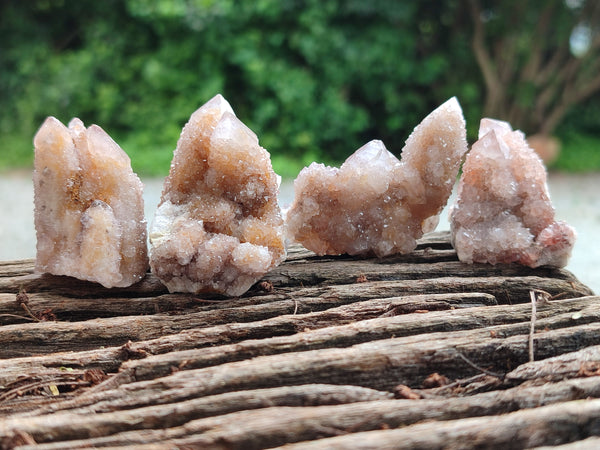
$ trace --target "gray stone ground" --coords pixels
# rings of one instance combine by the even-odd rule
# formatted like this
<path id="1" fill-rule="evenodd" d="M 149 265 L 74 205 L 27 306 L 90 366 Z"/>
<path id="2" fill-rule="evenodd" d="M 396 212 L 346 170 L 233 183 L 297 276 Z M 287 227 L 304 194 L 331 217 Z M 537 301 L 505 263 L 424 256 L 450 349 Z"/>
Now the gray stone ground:
<path id="1" fill-rule="evenodd" d="M 600 235 L 600 173 L 574 175 L 558 173 L 551 173 L 549 177 L 549 186 L 558 219 L 565 220 L 575 227 L 578 233 L 578 240 L 574 249 L 572 258 L 567 268 L 596 292 L 600 294 L 600 244 L 598 243 Z M 33 222 L 33 189 L 30 172 L 11 172 L 0 174 L 0 212 L 0 261 L 35 257 L 35 234 Z M 150 222 L 159 199 L 163 180 L 155 178 L 143 180 L 145 185 L 145 204 L 146 216 Z M 291 202 L 293 195 L 293 187 L 291 182 L 284 182 L 281 189 L 280 202 L 284 207 Z M 438 230 L 449 229 L 446 211 L 443 211 Z"/>

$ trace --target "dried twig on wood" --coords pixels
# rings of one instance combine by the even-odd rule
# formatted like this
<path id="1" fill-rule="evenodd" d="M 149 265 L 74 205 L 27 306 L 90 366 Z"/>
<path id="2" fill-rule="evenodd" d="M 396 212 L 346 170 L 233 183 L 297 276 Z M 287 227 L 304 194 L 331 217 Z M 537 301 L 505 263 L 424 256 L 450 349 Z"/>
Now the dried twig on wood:
<path id="1" fill-rule="evenodd" d="M 537 318 L 536 304 L 537 302 L 536 295 L 534 291 L 530 291 L 531 305 L 531 316 L 529 336 L 529 342 L 528 340 L 529 348 L 529 360 L 530 362 L 534 361 L 534 341 L 535 325 Z"/>

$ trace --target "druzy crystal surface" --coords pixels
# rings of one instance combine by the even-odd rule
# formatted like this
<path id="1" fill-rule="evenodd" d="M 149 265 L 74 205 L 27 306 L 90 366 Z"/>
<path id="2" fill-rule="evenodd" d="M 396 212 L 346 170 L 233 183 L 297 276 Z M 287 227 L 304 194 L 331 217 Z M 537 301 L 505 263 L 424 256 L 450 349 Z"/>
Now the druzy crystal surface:
<path id="1" fill-rule="evenodd" d="M 469 263 L 475 262 L 496 264 L 515 262 L 532 267 L 545 266 L 563 267 L 567 264 L 575 239 L 575 230 L 563 221 L 556 221 L 546 182 L 546 171 L 540 159 L 528 145 L 523 132 L 513 131 L 509 123 L 490 119 L 482 119 L 479 133 L 479 139 L 473 146 L 465 161 L 462 178 L 459 183 L 457 199 L 451 210 L 451 227 L 453 244 L 461 261 Z"/>
<path id="2" fill-rule="evenodd" d="M 416 239 L 437 227 L 438 217 L 453 188 L 462 158 L 467 149 L 465 122 L 457 98 L 452 98 L 428 115 L 413 131 L 402 150 L 402 160 L 398 160 L 380 141 L 374 140 L 361 147 L 337 169 L 316 162 L 301 171 L 294 183 L 295 197 L 287 216 L 287 231 L 289 238 L 320 255 L 346 253 L 352 255 L 373 253 L 380 257 L 396 253 L 410 253 L 416 246 Z"/>
<path id="3" fill-rule="evenodd" d="M 133 173 L 128 156 L 100 127 L 93 125 L 86 129 L 83 123 L 75 117 L 66 127 L 54 117 L 48 117 L 34 137 L 35 154 L 34 175 L 35 226 L 37 237 L 36 271 L 70 276 L 99 283 L 106 287 L 126 287 L 142 279 L 148 267 L 146 223 L 143 206 L 143 185 L 137 176 Z"/>
<path id="4" fill-rule="evenodd" d="M 256 135 L 235 116 L 230 105 L 220 94 L 195 111 L 184 128 L 174 153 L 169 176 L 165 180 L 161 200 L 154 219 L 150 234 L 151 250 L 150 262 L 153 271 L 171 292 L 217 292 L 232 296 L 243 294 L 263 275 L 285 259 L 283 220 L 277 200 L 279 181 L 272 168 L 269 153 L 259 145 Z"/>

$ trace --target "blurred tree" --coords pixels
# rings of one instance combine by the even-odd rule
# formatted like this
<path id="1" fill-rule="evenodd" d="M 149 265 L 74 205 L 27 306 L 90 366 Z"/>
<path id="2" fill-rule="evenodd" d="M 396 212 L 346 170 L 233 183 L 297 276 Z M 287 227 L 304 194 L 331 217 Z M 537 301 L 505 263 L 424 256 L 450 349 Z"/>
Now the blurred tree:
<path id="1" fill-rule="evenodd" d="M 479 96 L 475 83 L 460 76 L 451 66 L 463 67 L 470 58 L 467 52 L 451 51 L 463 43 L 449 36 L 460 1 L 399 2 L 394 0 L 260 0 L 253 2 L 226 0 L 109 0 L 103 2 L 64 0 L 5 0 L 0 5 L 0 96 L 11 108 L 0 111 L 0 131 L 27 139 L 26 144 L 46 115 L 54 115 L 66 122 L 72 115 L 101 125 L 117 138 L 127 151 L 139 149 L 166 160 L 184 122 L 196 108 L 220 91 L 230 100 L 238 115 L 259 135 L 262 144 L 274 153 L 282 153 L 308 160 L 315 158 L 333 160 L 343 158 L 370 139 L 383 139 L 391 150 L 399 151 L 412 128 L 433 108 L 453 94 L 468 102 Z"/>
<path id="2" fill-rule="evenodd" d="M 259 137 L 262 145 L 274 155 L 285 155 L 302 162 L 340 160 L 371 139 L 382 139 L 389 149 L 398 153 L 414 126 L 429 112 L 452 95 L 460 98 L 472 138 L 483 109 L 483 97 L 487 91 L 486 114 L 510 120 L 527 131 L 553 128 L 569 106 L 595 88 L 598 66 L 597 11 L 589 8 L 598 2 L 578 0 L 540 2 L 471 0 L 471 15 L 465 13 L 466 0 L 424 0 L 417 2 L 390 0 L 129 0 L 0 0 L 0 132 L 3 144 L 0 148 L 0 163 L 12 160 L 6 154 L 20 155 L 20 160 L 31 161 L 31 137 L 47 115 L 54 115 L 64 122 L 75 116 L 104 127 L 132 157 L 134 168 L 147 172 L 165 173 L 182 126 L 194 110 L 220 91 L 230 101 L 237 114 Z M 575 58 L 568 43 L 579 23 L 579 43 L 592 36 L 587 53 Z M 587 118 L 587 128 L 597 126 L 598 120 Z M 474 47 L 465 44 L 465 37 L 472 34 Z M 478 63 L 482 67 L 485 83 L 481 80 Z M 548 42 L 533 39 L 543 34 Z"/>
<path id="3" fill-rule="evenodd" d="M 600 3 L 596 0 L 549 0 L 542 2 L 531 2 L 520 0 L 509 0 L 500 2 L 481 0 L 467 0 L 473 24 L 472 47 L 486 86 L 485 115 L 505 120 L 529 133 L 552 134 L 560 122 L 573 106 L 581 103 L 600 90 Z"/>

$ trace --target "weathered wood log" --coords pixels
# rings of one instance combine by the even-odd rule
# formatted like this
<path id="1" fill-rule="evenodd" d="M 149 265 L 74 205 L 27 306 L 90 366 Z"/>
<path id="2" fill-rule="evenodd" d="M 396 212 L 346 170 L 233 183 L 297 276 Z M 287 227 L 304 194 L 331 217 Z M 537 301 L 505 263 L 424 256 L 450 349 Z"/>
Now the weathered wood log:
<path id="1" fill-rule="evenodd" d="M 590 290 L 579 282 L 571 273 L 565 270 L 546 268 L 533 269 L 517 265 L 500 265 L 494 266 L 479 264 L 467 265 L 459 262 L 449 243 L 449 233 L 441 232 L 425 237 L 414 252 L 408 255 L 396 255 L 384 258 L 358 258 L 345 256 L 319 257 L 297 246 L 291 248 L 287 262 L 274 270 L 263 279 L 284 292 L 293 288 L 323 285 L 354 284 L 359 277 L 372 281 L 416 281 L 432 278 L 471 278 L 471 284 L 482 278 L 498 278 L 494 283 L 486 283 L 493 289 L 497 289 L 500 297 L 509 303 L 524 302 L 526 298 L 496 286 L 507 279 L 516 278 L 531 278 L 531 282 L 538 283 L 537 288 L 549 291 L 552 295 L 561 294 L 572 297 L 593 294 Z M 23 289 L 28 293 L 48 292 L 65 297 L 84 298 L 121 298 L 154 297 L 167 292 L 153 274 L 148 274 L 142 282 L 128 288 L 106 289 L 96 284 L 70 278 L 33 274 L 33 260 L 23 262 L 0 263 L 0 293 L 16 293 Z M 255 287 L 244 296 L 251 297 L 262 292 L 259 287 Z M 555 283 L 551 280 L 568 281 L 574 283 L 570 287 L 564 283 Z M 487 292 L 471 287 L 466 292 Z M 451 281 L 439 282 L 441 289 Z M 546 280 L 550 285 L 545 289 L 541 280 Z M 441 291 L 420 291 L 412 293 L 432 293 Z"/>
<path id="2" fill-rule="evenodd" d="M 172 312 L 182 312 L 184 308 L 194 307 L 200 312 L 211 310 L 221 311 L 225 308 L 256 306 L 254 316 L 252 308 L 240 315 L 240 319 L 247 317 L 246 321 L 289 312 L 289 301 L 296 299 L 302 312 L 324 309 L 361 300 L 397 296 L 400 292 L 404 295 L 477 292 L 493 295 L 502 304 L 528 303 L 530 290 L 544 291 L 562 298 L 572 298 L 591 295 L 591 291 L 579 282 L 571 279 L 555 279 L 532 276 L 526 277 L 456 277 L 440 276 L 435 278 L 370 282 L 300 288 L 279 288 L 268 295 L 262 294 L 239 299 L 207 302 L 205 298 L 187 295 L 161 295 L 151 298 L 112 297 L 113 290 L 105 289 L 102 296 L 93 297 L 75 296 L 67 297 L 59 293 L 36 295 L 28 292 L 28 310 L 39 313 L 49 311 L 59 319 L 77 320 L 91 317 Z M 0 294 L 0 324 L 6 324 L 31 321 L 16 298 L 17 291 L 13 294 Z M 64 277 L 65 281 L 71 283 L 71 279 Z M 224 321 L 231 319 L 223 317 Z"/>
<path id="3" fill-rule="evenodd" d="M 206 448 L 225 444 L 229 448 L 261 448 L 349 433 L 380 429 L 383 424 L 391 428 L 408 426 L 423 421 L 440 421 L 480 416 L 503 414 L 520 409 L 540 407 L 557 403 L 600 396 L 600 382 L 586 378 L 544 385 L 543 387 L 519 387 L 461 398 L 437 400 L 371 400 L 386 395 L 375 391 L 359 391 L 353 387 L 349 402 L 345 391 L 350 387 L 318 386 L 300 386 L 293 389 L 277 389 L 226 394 L 172 404 L 100 414 L 85 414 L 93 411 L 85 408 L 79 412 L 58 413 L 48 416 L 15 418 L 6 421 L 0 431 L 0 439 L 8 439 L 17 431 L 28 434 L 38 443 L 60 440 L 65 448 L 144 444 L 167 439 L 178 445 L 178 439 L 184 439 L 191 434 L 196 435 L 185 443 Z M 240 412 L 240 405 L 248 402 L 248 408 Z M 154 430 L 158 426 L 164 427 L 161 431 Z M 58 448 L 50 445 L 45 448 Z"/>
<path id="4" fill-rule="evenodd" d="M 372 374 L 383 379 L 390 376 L 392 385 L 402 383 L 417 387 L 428 372 L 431 360 L 421 353 L 433 349 L 425 343 L 435 339 L 440 344 L 450 342 L 439 350 L 437 364 L 446 361 L 455 379 L 473 374 L 473 368 L 456 358 L 456 345 L 479 343 L 474 350 L 466 350 L 463 354 L 482 366 L 492 363 L 501 371 L 526 361 L 525 357 L 530 315 L 529 305 L 514 305 L 502 308 L 488 307 L 433 312 L 418 315 L 418 321 L 411 315 L 392 316 L 307 331 L 293 335 L 307 325 L 318 327 L 320 319 L 325 319 L 325 324 L 330 325 L 332 319 L 343 317 L 348 306 L 320 313 L 314 313 L 303 316 L 287 316 L 249 324 L 234 324 L 197 330 L 117 348 L 111 348 L 78 354 L 57 354 L 54 358 L 42 357 L 0 361 L 0 378 L 3 384 L 10 383 L 24 373 L 40 376 L 70 376 L 63 368 L 81 370 L 100 367 L 107 372 L 116 370 L 121 362 L 136 356 L 144 359 L 130 361 L 124 364 L 113 385 L 165 376 L 175 368 L 188 370 L 213 366 L 261 356 L 288 353 L 292 356 L 289 363 L 295 367 L 294 352 L 335 347 L 335 353 L 341 355 L 339 348 L 370 341 L 405 336 L 409 352 L 418 351 L 411 356 L 413 375 L 401 382 L 398 373 L 390 372 L 385 366 L 378 369 L 384 374 Z M 567 327 L 575 323 L 594 323 L 600 314 L 600 305 L 593 297 L 548 303 L 538 308 L 538 329 Z M 576 348 L 563 348 L 561 344 L 539 344 L 540 333 L 536 337 L 539 357 L 554 356 L 547 351 L 556 349 L 557 354 Z M 263 337 L 267 335 L 275 336 L 274 327 L 294 321 L 298 317 L 300 326 L 287 331 L 288 336 Z M 232 341 L 236 335 L 253 339 L 231 344 L 203 348 L 207 345 L 223 344 Z M 354 363 L 368 365 L 352 356 L 348 356 L 348 371 Z M 200 350 L 177 351 L 177 342 Z M 483 362 L 478 355 L 482 352 L 497 357 Z M 488 342 L 500 347 L 504 353 L 491 352 Z M 306 377 L 313 377 L 312 362 L 308 360 Z M 253 327 L 267 329 L 266 333 L 252 334 Z M 377 357 L 377 353 L 368 349 L 366 358 Z M 394 312 L 394 299 L 384 309 Z M 388 357 L 388 348 L 381 351 L 383 359 Z M 501 339 L 518 336 L 507 344 Z M 313 359 L 319 360 L 328 356 L 316 354 Z M 493 326 L 480 332 L 468 330 Z M 106 399 L 109 393 L 102 393 L 98 396 Z M 159 356 L 146 356 L 150 353 L 159 353 Z M 401 342 L 395 347 L 402 348 L 405 342 Z M 115 396 L 120 399 L 123 394 L 116 392 Z M 580 345 L 590 341 L 583 340 Z M 382 309 L 375 309 L 379 314 Z"/>
<path id="5" fill-rule="evenodd" d="M 117 411 L 104 414 L 91 414 L 84 408 L 66 413 L 34 417 L 24 416 L 11 418 L 0 424 L 0 441 L 7 439 L 17 430 L 30 434 L 38 443 L 56 439 L 67 440 L 115 433 L 126 430 L 154 428 L 160 425 L 164 427 L 176 427 L 195 419 L 222 415 L 242 410 L 269 408 L 277 406 L 288 406 L 303 407 L 347 404 L 357 402 L 369 402 L 393 398 L 393 394 L 354 386 L 322 385 L 306 385 L 234 392 L 213 396 L 189 400 L 173 404 L 130 410 L 127 418 Z M 79 426 L 75 428 L 69 426 L 73 420 L 79 421 Z"/>
<path id="6" fill-rule="evenodd" d="M 149 404 L 162 404 L 196 397 L 240 390 L 312 383 L 336 383 L 357 385 L 391 392 L 398 383 L 417 388 L 431 372 L 431 366 L 451 379 L 468 377 L 481 372 L 468 363 L 499 373 L 526 362 L 528 357 L 526 333 L 529 328 L 524 324 L 497 326 L 493 338 L 489 329 L 468 330 L 371 341 L 345 348 L 326 348 L 318 350 L 298 351 L 285 347 L 291 344 L 284 339 L 277 345 L 273 342 L 265 348 L 279 347 L 285 353 L 260 356 L 246 353 L 244 346 L 258 345 L 250 341 L 232 345 L 227 348 L 207 348 L 208 358 L 214 358 L 208 368 L 181 370 L 170 375 L 147 381 L 135 381 L 137 370 L 125 370 L 118 375 L 118 387 L 77 397 L 77 406 L 93 404 L 96 411 L 104 411 L 145 406 Z M 600 329 L 600 322 L 570 328 L 545 331 L 536 334 L 539 356 L 543 358 L 578 349 L 596 342 Z M 319 338 L 326 339 L 333 330 L 333 336 L 339 336 L 338 330 L 322 329 Z M 235 355 L 244 354 L 244 359 L 233 355 L 234 362 L 223 362 L 223 354 L 228 352 Z M 558 316 L 541 323 L 542 327 L 551 327 L 562 319 Z M 68 402 L 56 405 L 53 409 L 70 408 L 75 405 Z M 184 358 L 179 369 L 184 369 L 189 360 Z M 577 342 L 565 337 L 577 334 Z M 523 334 L 517 334 L 520 328 Z"/>
<path id="7" fill-rule="evenodd" d="M 550 446 L 536 447 L 532 450 L 596 450 L 600 448 L 600 437 L 592 437 L 579 441 L 573 442 L 566 444 L 554 446 Z"/>
<path id="8" fill-rule="evenodd" d="M 512 414 L 553 407 L 558 416 L 583 423 L 575 440 L 586 438 L 587 412 L 567 414 L 561 409 L 573 399 L 600 397 L 597 345 L 600 332 L 600 297 L 584 297 L 592 292 L 566 270 L 461 264 L 450 246 L 448 233 L 434 233 L 421 240 L 415 253 L 380 259 L 343 256 L 319 257 L 300 247 L 291 247 L 287 261 L 240 298 L 229 299 L 210 295 L 169 294 L 151 273 L 138 285 L 123 289 L 109 289 L 72 278 L 34 274 L 32 261 L 0 263 L 0 419 L 0 449 L 42 443 L 40 448 L 75 448 L 79 446 L 121 446 L 125 448 L 213 447 L 262 448 L 315 439 L 326 447 L 339 434 L 351 434 L 355 448 L 363 435 L 387 441 L 382 427 L 402 427 L 391 431 L 407 433 L 407 442 L 421 443 L 411 430 L 429 426 L 446 431 L 425 437 L 426 443 L 459 442 L 458 436 L 469 436 L 465 423 L 477 415 L 482 435 Z M 531 291 L 543 300 L 532 320 Z M 490 442 L 504 442 L 498 437 L 511 431 L 505 428 L 491 431 Z M 536 361 L 528 363 L 531 338 Z M 529 442 L 515 440 L 513 447 L 521 447 Z"/>
<path id="9" fill-rule="evenodd" d="M 435 294 L 378 299 L 355 306 L 351 303 L 334 311 L 328 310 L 315 315 L 300 315 L 282 320 L 282 315 L 309 309 L 320 309 L 331 303 L 312 298 L 292 299 L 247 306 L 234 305 L 217 309 L 211 308 L 205 311 L 174 315 L 168 314 L 156 314 L 148 316 L 123 316 L 79 322 L 48 322 L 13 325 L 0 328 L 0 343 L 11 342 L 10 346 L 0 347 L 0 357 L 16 357 L 33 353 L 43 339 L 50 344 L 44 348 L 45 352 L 63 351 L 72 348 L 72 342 L 77 342 L 78 348 L 83 350 L 100 346 L 121 345 L 129 341 L 148 340 L 169 333 L 221 324 L 240 324 L 244 339 L 253 337 L 251 329 L 257 330 L 261 327 L 243 325 L 243 323 L 273 318 L 271 322 L 263 325 L 272 328 L 256 332 L 254 336 L 289 334 L 303 329 L 372 318 L 387 313 L 406 313 L 417 310 L 436 310 L 496 304 L 495 298 L 489 294 L 468 293 L 464 294 Z M 237 340 L 232 332 L 223 334 L 223 330 L 216 330 L 214 334 L 225 336 L 226 341 Z M 206 344 L 216 344 L 215 340 Z"/>
<path id="10" fill-rule="evenodd" d="M 143 356 L 150 354 L 158 354 L 239 341 L 243 339 L 258 339 L 262 337 L 289 335 L 302 331 L 349 323 L 385 315 L 403 314 L 414 311 L 445 310 L 495 304 L 495 298 L 487 294 L 444 294 L 411 296 L 365 301 L 313 313 L 278 316 L 262 321 L 243 323 L 235 323 L 185 331 L 177 334 L 164 336 L 153 340 L 136 342 L 124 347 L 112 347 L 89 351 L 56 353 L 45 356 L 26 357 L 0 360 L 0 386 L 13 381 L 15 377 L 23 373 L 42 375 L 56 375 L 62 366 L 74 369 L 87 369 L 100 368 L 108 372 L 114 372 L 122 362 L 143 351 Z M 460 320 L 448 322 L 441 316 L 437 324 L 433 321 L 426 324 L 422 328 L 428 331 L 458 329 L 469 326 L 466 322 L 461 327 Z M 565 304 L 568 310 L 578 311 L 587 302 Z M 476 318 L 471 321 L 471 326 L 479 326 Z M 176 361 L 169 364 L 169 368 L 180 363 Z"/>
<path id="11" fill-rule="evenodd" d="M 98 284 L 69 277 L 33 273 L 34 261 L 29 259 L 28 264 L 23 264 L 22 272 L 16 272 L 16 264 L 8 264 L 8 273 L 4 275 L 5 265 L 0 264 L 0 292 L 7 293 L 17 293 L 23 290 L 29 293 L 42 292 L 49 292 L 66 297 L 81 297 L 86 298 L 103 297 L 123 297 L 127 298 L 152 296 L 167 293 L 167 289 L 160 283 L 158 279 L 150 274 L 138 283 L 130 287 L 107 289 Z"/>
<path id="12" fill-rule="evenodd" d="M 549 381 L 554 381 L 577 376 L 600 376 L 600 346 L 596 345 L 574 352 L 565 353 L 557 356 L 539 361 L 529 362 L 518 367 L 506 375 L 507 379 L 520 382 L 538 379 L 543 379 Z"/>
<path id="13" fill-rule="evenodd" d="M 459 448 L 530 448 L 535 446 L 564 444 L 597 435 L 600 425 L 600 399 L 567 402 L 562 404 L 518 411 L 496 417 L 492 420 L 485 418 L 473 418 L 440 422 L 430 422 L 392 430 L 383 430 L 351 434 L 292 445 L 284 445 L 281 449 L 338 449 L 347 448 L 370 449 L 426 449 Z M 175 445 L 195 445 L 203 441 L 204 436 L 200 434 L 197 438 L 191 437 L 171 441 Z"/>
<path id="14" fill-rule="evenodd" d="M 408 282 L 388 282 L 362 283 L 352 286 L 334 286 L 320 289 L 322 295 L 306 295 L 304 291 L 318 289 L 314 288 L 300 290 L 298 297 L 288 297 L 284 300 L 269 302 L 262 297 L 263 303 L 246 306 L 227 307 L 210 311 L 193 312 L 183 315 L 156 314 L 149 316 L 127 316 L 70 323 L 58 322 L 30 323 L 0 327 L 0 357 L 16 357 L 28 355 L 41 350 L 48 352 L 65 351 L 71 349 L 73 342 L 77 342 L 78 348 L 83 350 L 105 346 L 115 346 L 122 345 L 129 341 L 153 339 L 161 335 L 212 324 L 255 321 L 293 312 L 308 312 L 315 309 L 321 310 L 366 299 L 391 297 L 402 291 L 410 293 L 416 290 L 430 291 L 434 293 L 459 292 L 468 291 L 462 282 L 445 279 L 430 280 L 437 288 L 424 282 L 419 285 L 420 289 L 406 287 L 402 289 L 396 284 Z M 520 279 L 510 281 L 515 292 L 521 288 L 529 300 L 529 291 L 540 287 L 533 281 L 529 284 Z M 484 292 L 494 291 L 486 285 L 489 280 L 481 283 Z M 38 344 L 43 341 L 53 344 L 42 349 Z M 440 280 L 446 281 L 445 288 L 441 290 Z M 564 282 L 560 280 L 552 280 L 557 285 Z M 544 283 L 546 290 L 550 289 L 548 283 Z"/>
<path id="15" fill-rule="evenodd" d="M 260 341 L 247 341 L 232 345 L 180 352 L 174 351 L 140 360 L 129 361 L 122 366 L 121 377 L 127 377 L 134 372 L 136 381 L 166 375 L 172 367 L 191 369 L 283 352 L 302 351 L 314 349 L 334 347 L 346 347 L 364 342 L 392 337 L 410 336 L 413 340 L 417 335 L 444 331 L 446 337 L 451 337 L 451 332 L 511 323 L 515 326 L 487 329 L 488 338 L 506 337 L 516 334 L 525 334 L 530 316 L 529 306 L 524 305 L 514 305 L 505 310 L 491 307 L 421 314 L 418 320 L 411 316 L 398 316 L 315 330 L 316 322 L 301 334 L 284 337 L 265 338 Z M 572 314 L 576 313 L 582 316 L 578 319 L 584 323 L 593 322 L 600 313 L 600 306 L 582 299 L 557 302 L 547 305 L 540 310 L 538 328 L 567 326 L 573 323 Z M 432 337 L 422 336 L 425 341 Z"/>
<path id="16" fill-rule="evenodd" d="M 107 298 L 67 298 L 61 295 L 44 292 L 27 294 L 27 305 L 29 312 L 42 315 L 44 311 L 51 312 L 54 320 L 80 321 L 93 318 L 138 315 L 145 315 L 159 313 L 175 313 L 190 310 L 201 305 L 200 299 L 193 296 L 167 294 L 148 297 L 129 298 L 125 297 Z M 0 293 L 0 324 L 4 325 L 16 323 L 27 323 L 36 322 L 35 317 L 32 318 L 17 299 L 15 294 Z"/>

